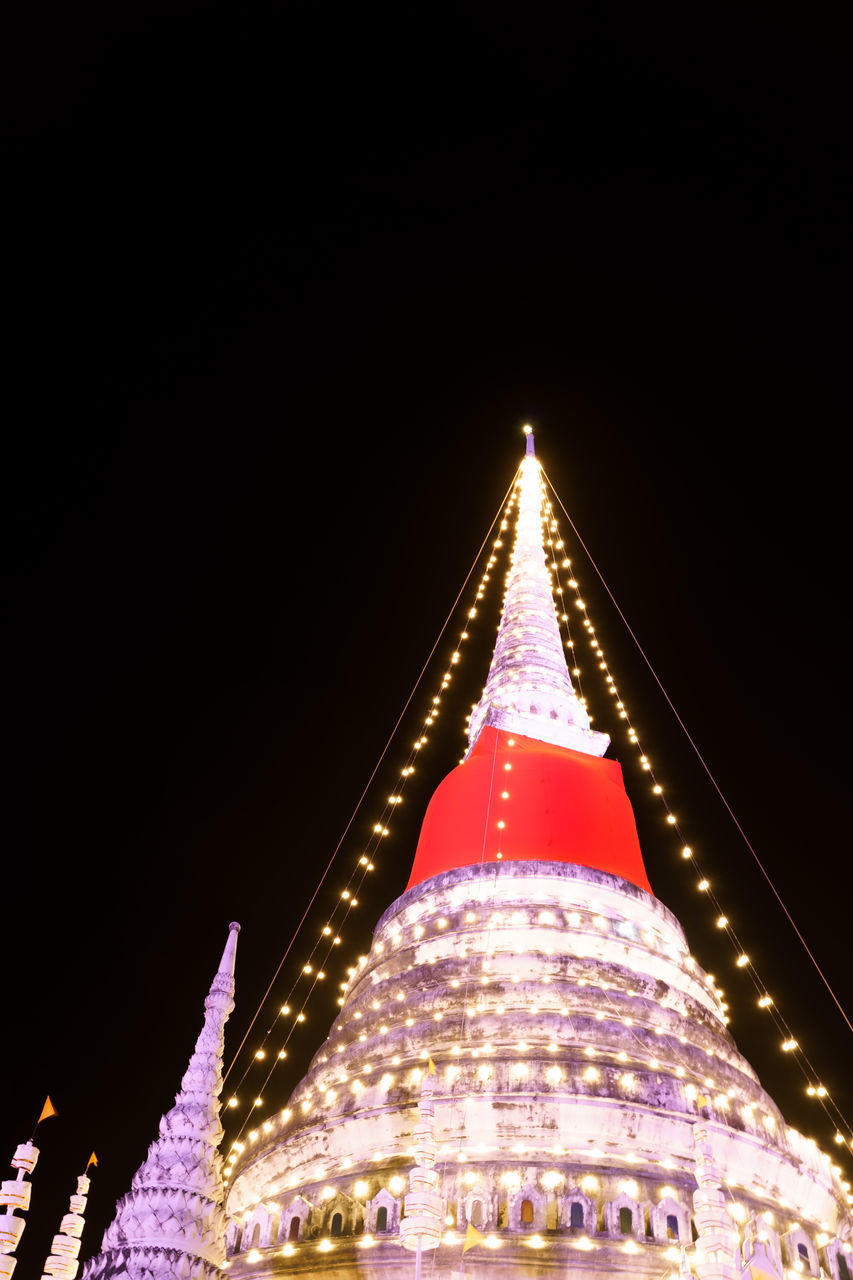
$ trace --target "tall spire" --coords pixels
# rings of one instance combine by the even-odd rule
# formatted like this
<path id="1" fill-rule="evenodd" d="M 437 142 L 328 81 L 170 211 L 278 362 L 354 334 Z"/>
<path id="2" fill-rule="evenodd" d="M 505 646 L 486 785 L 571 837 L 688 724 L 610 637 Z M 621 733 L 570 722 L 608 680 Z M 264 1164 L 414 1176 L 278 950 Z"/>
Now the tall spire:
<path id="1" fill-rule="evenodd" d="M 609 735 L 591 730 L 587 711 L 575 693 L 567 667 L 554 603 L 550 570 L 547 566 L 543 534 L 544 494 L 540 465 L 535 455 L 532 429 L 525 428 L 527 445 L 519 476 L 517 525 L 504 605 L 492 662 L 483 693 L 471 716 L 469 727 L 469 754 L 485 724 L 554 745 L 566 747 L 594 756 L 603 756 L 609 744 Z"/>
<path id="2" fill-rule="evenodd" d="M 161 1118 L 158 1138 L 149 1149 L 148 1156 L 132 1180 L 131 1192 L 117 1203 L 115 1218 L 104 1234 L 100 1254 L 85 1265 L 81 1280 L 157 1280 L 178 1277 L 195 1280 L 212 1280 L 220 1275 L 220 1267 L 225 1260 L 222 1159 L 218 1149 L 222 1136 L 219 1096 L 222 1088 L 222 1062 L 225 1024 L 233 1008 L 235 954 L 239 924 L 231 923 L 224 952 L 205 1003 L 204 1023 L 172 1109 Z"/>

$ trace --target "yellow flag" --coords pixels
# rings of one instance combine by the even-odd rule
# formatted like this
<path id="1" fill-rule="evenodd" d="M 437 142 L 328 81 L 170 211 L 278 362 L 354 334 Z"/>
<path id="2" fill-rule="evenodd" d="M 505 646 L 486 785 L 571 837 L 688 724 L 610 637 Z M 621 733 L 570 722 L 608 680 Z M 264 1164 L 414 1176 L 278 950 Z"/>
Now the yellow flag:
<path id="1" fill-rule="evenodd" d="M 699 1094 L 696 1098 L 697 1109 L 701 1109 L 703 1107 L 710 1106 L 710 1100 L 706 1095 Z"/>
<path id="2" fill-rule="evenodd" d="M 750 1276 L 751 1280 L 774 1280 L 776 1279 L 763 1269 L 750 1266 Z"/>
<path id="3" fill-rule="evenodd" d="M 484 1243 L 484 1237 L 473 1225 L 469 1223 L 466 1230 L 465 1239 L 462 1252 L 463 1256 L 470 1249 L 480 1244 Z"/>
<path id="4" fill-rule="evenodd" d="M 49 1096 L 45 1100 L 41 1113 L 37 1122 L 37 1125 L 46 1119 L 56 1115 L 57 1113 L 55 1108 Z"/>
<path id="5" fill-rule="evenodd" d="M 433 1059 L 429 1056 L 428 1063 L 428 1074 L 432 1075 L 436 1074 L 436 1067 Z"/>
<path id="6" fill-rule="evenodd" d="M 86 1171 L 93 1164 L 96 1168 L 98 1164 L 98 1160 L 94 1151 L 93 1151 L 90 1156 L 86 1166 Z"/>

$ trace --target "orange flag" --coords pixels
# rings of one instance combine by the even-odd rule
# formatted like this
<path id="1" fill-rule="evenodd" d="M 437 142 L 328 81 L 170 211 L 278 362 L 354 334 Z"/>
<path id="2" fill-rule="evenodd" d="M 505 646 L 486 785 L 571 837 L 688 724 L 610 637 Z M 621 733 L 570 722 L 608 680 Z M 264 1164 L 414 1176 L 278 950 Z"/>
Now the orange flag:
<path id="1" fill-rule="evenodd" d="M 463 1255 L 470 1249 L 480 1244 L 484 1243 L 484 1237 L 470 1222 L 467 1227 L 462 1251 Z"/>
<path id="2" fill-rule="evenodd" d="M 763 1269 L 750 1266 L 750 1276 L 751 1280 L 774 1280 L 776 1279 Z"/>
<path id="3" fill-rule="evenodd" d="M 44 1120 L 56 1115 L 57 1112 L 49 1096 L 47 1096 L 40 1115 L 36 1125 L 40 1124 Z"/>
<path id="4" fill-rule="evenodd" d="M 428 1063 L 428 1074 L 431 1075 L 436 1074 L 436 1067 L 433 1059 L 429 1056 Z"/>
<path id="5" fill-rule="evenodd" d="M 97 1168 L 98 1162 L 95 1152 L 93 1151 L 90 1156 L 86 1166 L 86 1171 L 92 1164 Z"/>

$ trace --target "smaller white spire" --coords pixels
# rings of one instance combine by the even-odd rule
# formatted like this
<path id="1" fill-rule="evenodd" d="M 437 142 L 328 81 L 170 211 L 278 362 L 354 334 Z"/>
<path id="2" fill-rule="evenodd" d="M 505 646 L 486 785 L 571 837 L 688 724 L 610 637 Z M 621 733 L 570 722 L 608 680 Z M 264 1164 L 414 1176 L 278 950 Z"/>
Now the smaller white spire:
<path id="1" fill-rule="evenodd" d="M 409 1192 L 405 1198 L 405 1215 L 400 1224 L 400 1242 L 407 1249 L 416 1251 L 418 1263 L 416 1275 L 420 1275 L 420 1260 L 423 1249 L 435 1249 L 440 1242 L 442 1231 L 441 1222 L 443 1203 L 439 1193 L 440 1177 L 436 1169 L 437 1147 L 434 1130 L 435 1112 L 434 1098 L 436 1069 L 431 1057 L 421 1084 L 421 1094 L 418 1106 L 420 1118 L 414 1127 L 413 1154 L 416 1162 L 410 1173 Z"/>
<path id="2" fill-rule="evenodd" d="M 712 1126 L 705 1121 L 693 1125 L 695 1160 L 694 1172 L 698 1188 L 693 1194 L 694 1220 L 698 1233 L 697 1247 L 695 1251 L 694 1269 L 699 1280 L 740 1280 L 735 1264 L 735 1251 L 732 1244 L 731 1219 L 727 1212 L 722 1173 L 718 1165 L 713 1141 Z"/>
<path id="3" fill-rule="evenodd" d="M 469 726 L 469 754 L 485 724 L 600 757 L 609 746 L 609 736 L 592 730 L 586 709 L 576 694 L 568 671 L 554 601 L 551 573 L 547 565 L 543 535 L 544 493 L 540 464 L 535 456 L 533 430 L 525 425 L 527 444 L 518 482 L 518 508 L 515 542 L 509 571 L 504 606 L 492 661 L 483 694 L 471 715 Z"/>
<path id="4" fill-rule="evenodd" d="M 154 1280 L 172 1280 L 176 1276 L 192 1276 L 194 1280 L 214 1280 L 225 1260 L 222 1158 L 219 1149 L 223 1131 L 219 1117 L 225 1023 L 233 1009 L 235 955 L 239 925 L 232 922 L 221 960 L 205 1001 L 204 1022 L 172 1108 L 160 1120 L 159 1135 L 133 1179 L 130 1192 L 117 1204 L 115 1218 L 104 1234 L 100 1254 L 85 1264 L 82 1280 L 126 1280 L 127 1275 L 144 1274 Z"/>

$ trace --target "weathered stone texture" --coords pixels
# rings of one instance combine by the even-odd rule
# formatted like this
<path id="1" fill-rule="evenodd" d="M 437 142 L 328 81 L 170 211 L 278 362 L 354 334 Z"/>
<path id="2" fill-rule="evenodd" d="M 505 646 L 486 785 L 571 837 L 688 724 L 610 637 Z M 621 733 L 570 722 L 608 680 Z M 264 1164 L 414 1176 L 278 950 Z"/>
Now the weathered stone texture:
<path id="1" fill-rule="evenodd" d="M 740 1227 L 729 1209 L 736 1199 L 747 1212 L 771 1212 L 777 1231 L 794 1218 L 846 1240 L 852 1235 L 843 1190 L 828 1158 L 790 1129 L 731 1039 L 717 988 L 689 954 L 681 927 L 664 905 L 635 886 L 606 873 L 568 864 L 515 862 L 448 872 L 405 893 L 379 921 L 370 952 L 351 980 L 339 1018 L 286 1107 L 232 1152 L 230 1253 L 232 1275 L 411 1276 L 411 1264 L 394 1233 L 410 1170 L 421 1078 L 429 1056 L 436 1062 L 435 1124 L 441 1192 L 451 1224 L 431 1275 L 449 1276 L 461 1261 L 461 1241 L 469 1220 L 491 1241 L 466 1255 L 466 1272 L 500 1276 L 656 1276 L 677 1270 L 682 1244 L 692 1250 L 694 1228 L 733 1257 Z M 728 1185 L 722 1203 L 697 1205 L 696 1125 L 703 1125 L 716 1176 Z M 368 1215 L 381 1193 L 393 1207 L 381 1232 Z"/>

